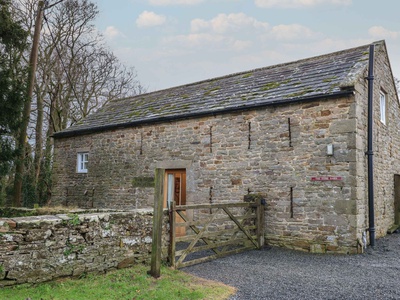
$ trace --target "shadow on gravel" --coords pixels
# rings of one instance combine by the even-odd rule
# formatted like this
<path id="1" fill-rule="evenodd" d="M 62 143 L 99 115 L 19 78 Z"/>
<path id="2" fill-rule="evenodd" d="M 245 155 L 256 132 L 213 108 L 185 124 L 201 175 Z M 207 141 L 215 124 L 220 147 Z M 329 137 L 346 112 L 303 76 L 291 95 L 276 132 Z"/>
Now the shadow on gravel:
<path id="1" fill-rule="evenodd" d="M 364 254 L 354 255 L 344 255 L 314 254 L 273 247 L 250 251 L 182 269 L 184 271 L 208 279 L 222 282 L 237 288 L 238 292 L 231 299 L 364 299 L 400 299 L 400 233 L 396 233 L 377 240 L 374 248 L 369 247 Z"/>

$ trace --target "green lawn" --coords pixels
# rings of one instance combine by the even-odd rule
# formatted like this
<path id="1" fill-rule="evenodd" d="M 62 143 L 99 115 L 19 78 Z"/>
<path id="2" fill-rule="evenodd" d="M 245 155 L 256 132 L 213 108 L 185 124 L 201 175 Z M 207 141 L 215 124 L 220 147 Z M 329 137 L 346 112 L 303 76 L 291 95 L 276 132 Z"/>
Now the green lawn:
<path id="1" fill-rule="evenodd" d="M 208 281 L 188 274 L 180 271 L 172 270 L 166 267 L 162 267 L 161 272 L 161 278 L 155 279 L 146 274 L 150 267 L 142 265 L 138 265 L 131 268 L 113 271 L 103 275 L 94 275 L 90 274 L 80 279 L 66 279 L 34 285 L 28 285 L 26 284 L 14 287 L 4 288 L 0 290 L 0 299 L 37 300 L 54 300 L 58 299 L 69 300 L 98 300 L 105 299 L 109 300 L 116 299 L 121 300 L 158 299 L 174 300 L 175 299 L 211 299 L 219 300 L 226 299 L 235 292 L 234 288 L 217 282 Z"/>

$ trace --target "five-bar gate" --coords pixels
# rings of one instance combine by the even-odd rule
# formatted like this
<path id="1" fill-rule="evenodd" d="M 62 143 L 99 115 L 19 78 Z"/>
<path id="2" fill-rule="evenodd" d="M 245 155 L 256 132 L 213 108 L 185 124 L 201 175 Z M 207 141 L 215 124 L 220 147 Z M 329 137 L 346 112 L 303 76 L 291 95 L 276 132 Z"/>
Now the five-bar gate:
<path id="1" fill-rule="evenodd" d="M 264 199 L 255 199 L 255 202 L 242 202 L 177 206 L 173 203 L 170 209 L 170 239 L 169 260 L 173 268 L 180 268 L 204 262 L 210 260 L 252 249 L 260 249 L 264 244 Z"/>

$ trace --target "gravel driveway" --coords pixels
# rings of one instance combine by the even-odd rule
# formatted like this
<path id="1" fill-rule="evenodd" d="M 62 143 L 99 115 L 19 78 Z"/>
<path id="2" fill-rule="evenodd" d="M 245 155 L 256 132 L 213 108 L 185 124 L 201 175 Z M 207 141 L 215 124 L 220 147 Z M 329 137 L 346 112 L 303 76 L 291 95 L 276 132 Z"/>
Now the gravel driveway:
<path id="1" fill-rule="evenodd" d="M 369 247 L 365 254 L 355 255 L 345 255 L 313 254 L 272 247 L 243 253 L 182 269 L 184 271 L 208 279 L 219 281 L 237 288 L 237 292 L 230 300 L 243 299 L 341 299 L 400 299 L 400 233 L 396 233 L 377 240 L 375 248 Z"/>

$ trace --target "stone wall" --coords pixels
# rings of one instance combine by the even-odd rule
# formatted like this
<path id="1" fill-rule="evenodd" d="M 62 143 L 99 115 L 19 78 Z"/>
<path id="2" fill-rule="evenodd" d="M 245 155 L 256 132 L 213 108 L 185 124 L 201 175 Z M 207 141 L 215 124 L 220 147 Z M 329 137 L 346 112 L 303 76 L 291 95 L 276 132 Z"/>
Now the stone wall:
<path id="1" fill-rule="evenodd" d="M 357 243 L 355 223 L 355 202 L 349 202 L 354 184 L 354 179 L 350 174 L 350 162 L 355 161 L 355 154 L 348 144 L 355 138 L 355 120 L 350 118 L 349 110 L 354 109 L 354 97 L 349 97 L 277 106 L 242 112 L 226 114 L 214 117 L 191 119 L 161 124 L 157 124 L 55 140 L 55 183 L 53 203 L 79 205 L 75 198 L 94 189 L 94 207 L 126 208 L 151 206 L 153 197 L 153 188 L 135 184 L 138 178 L 152 178 L 156 168 L 185 168 L 187 173 L 187 203 L 204 203 L 230 201 L 243 201 L 243 196 L 252 193 L 263 194 L 267 200 L 267 243 L 311 251 L 357 252 Z M 89 152 L 89 170 L 87 174 L 76 173 L 76 151 L 86 147 Z M 310 179 L 315 176 L 342 176 L 341 181 L 314 182 Z M 335 154 L 327 157 L 326 150 L 327 144 L 334 144 Z M 73 190 L 77 197 L 66 194 L 66 188 Z"/>
<path id="2" fill-rule="evenodd" d="M 374 118 L 373 127 L 373 140 L 374 186 L 374 199 L 376 236 L 379 237 L 386 235 L 386 231 L 394 222 L 394 174 L 400 175 L 400 108 L 398 99 L 387 54 L 383 47 L 378 47 L 375 51 L 374 78 L 373 109 Z M 364 78 L 360 78 L 356 85 L 356 93 L 357 108 L 354 114 L 357 126 L 357 136 L 354 142 L 356 153 L 355 171 L 356 177 L 356 185 L 352 199 L 355 199 L 357 206 L 357 226 L 360 232 L 365 231 L 368 227 L 368 178 L 367 157 L 365 153 L 367 149 L 367 122 L 368 96 L 367 91 L 368 83 L 365 78 L 368 74 L 366 69 Z M 379 95 L 381 91 L 386 94 L 387 108 L 387 121 L 384 125 L 380 120 L 380 102 Z"/>
<path id="3" fill-rule="evenodd" d="M 112 269 L 128 267 L 136 263 L 149 262 L 151 252 L 153 211 L 144 209 L 125 212 L 110 212 L 87 214 L 66 214 L 0 219 L 0 287 L 24 283 L 34 283 L 46 281 L 66 276 L 80 276 L 90 272 L 101 273 Z M 167 254 L 168 220 L 166 213 L 163 228 L 163 254 L 165 259 Z"/>

